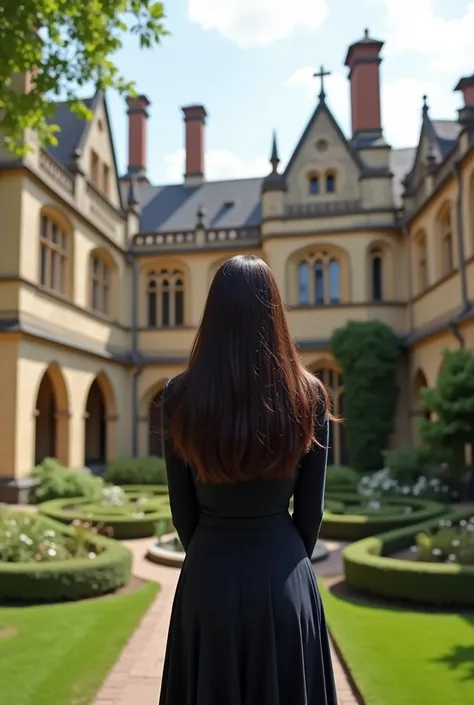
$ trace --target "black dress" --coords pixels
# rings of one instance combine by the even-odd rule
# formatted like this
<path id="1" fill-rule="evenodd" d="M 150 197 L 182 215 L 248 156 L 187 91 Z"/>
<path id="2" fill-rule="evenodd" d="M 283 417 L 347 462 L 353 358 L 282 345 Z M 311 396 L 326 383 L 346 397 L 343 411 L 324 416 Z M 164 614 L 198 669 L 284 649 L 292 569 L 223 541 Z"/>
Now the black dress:
<path id="1" fill-rule="evenodd" d="M 204 485 L 196 481 L 193 471 L 180 460 L 166 435 L 170 413 L 167 407 L 168 386 L 164 404 L 165 449 L 170 501 L 174 524 L 187 554 L 178 583 L 171 617 L 159 705 L 338 705 L 324 614 L 310 558 L 318 535 L 322 514 L 327 452 L 316 446 L 301 459 L 295 479 L 255 481 L 230 485 Z M 327 446 L 328 421 L 321 424 L 321 440 Z M 294 495 L 294 511 L 291 517 L 287 506 Z"/>

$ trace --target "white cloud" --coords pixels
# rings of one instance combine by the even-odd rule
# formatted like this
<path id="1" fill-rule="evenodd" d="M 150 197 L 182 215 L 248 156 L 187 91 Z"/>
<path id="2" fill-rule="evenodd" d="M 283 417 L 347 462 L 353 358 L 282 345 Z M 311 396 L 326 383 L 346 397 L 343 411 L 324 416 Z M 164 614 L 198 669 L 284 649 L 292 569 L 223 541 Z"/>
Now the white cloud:
<path id="1" fill-rule="evenodd" d="M 258 177 L 264 176 L 269 173 L 270 169 L 268 157 L 257 157 L 253 160 L 247 161 L 227 150 L 223 149 L 212 149 L 205 152 L 205 171 L 207 180 L 215 180 Z M 166 181 L 172 183 L 180 182 L 183 178 L 185 163 L 185 150 L 181 148 L 172 153 L 165 155 L 164 159 L 166 167 Z"/>
<path id="2" fill-rule="evenodd" d="M 430 73 L 459 76 L 465 72 L 472 73 L 474 62 L 474 2 L 466 3 L 463 15 L 452 19 L 445 19 L 437 12 L 435 0 L 385 0 L 386 55 L 405 53 L 413 53 L 426 62 L 426 70 Z"/>
<path id="3" fill-rule="evenodd" d="M 262 0 L 188 0 L 188 19 L 199 25 L 205 30 L 215 30 L 243 49 L 258 46 L 266 46 L 277 40 L 290 36 L 298 30 L 303 29 L 314 31 L 322 25 L 328 14 L 328 0 Z"/>

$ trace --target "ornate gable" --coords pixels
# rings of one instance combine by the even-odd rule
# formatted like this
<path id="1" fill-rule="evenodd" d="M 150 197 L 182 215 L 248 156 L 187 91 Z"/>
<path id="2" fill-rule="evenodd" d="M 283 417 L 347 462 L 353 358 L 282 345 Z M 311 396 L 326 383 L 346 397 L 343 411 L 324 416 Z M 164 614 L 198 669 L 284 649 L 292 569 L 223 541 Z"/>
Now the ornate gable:
<path id="1" fill-rule="evenodd" d="M 90 182 L 113 205 L 118 208 L 122 208 L 121 193 L 119 186 L 117 166 L 105 94 L 101 91 L 97 91 L 91 106 L 93 117 L 82 134 L 81 142 L 78 146 L 80 153 L 79 160 L 80 166 Z"/>
<path id="2" fill-rule="evenodd" d="M 288 203 L 313 203 L 316 198 L 320 201 L 352 201 L 360 198 L 359 176 L 363 170 L 357 153 L 353 150 L 326 104 L 324 90 L 322 89 L 318 106 L 311 117 L 299 141 L 287 166 L 284 174 L 288 191 Z"/>

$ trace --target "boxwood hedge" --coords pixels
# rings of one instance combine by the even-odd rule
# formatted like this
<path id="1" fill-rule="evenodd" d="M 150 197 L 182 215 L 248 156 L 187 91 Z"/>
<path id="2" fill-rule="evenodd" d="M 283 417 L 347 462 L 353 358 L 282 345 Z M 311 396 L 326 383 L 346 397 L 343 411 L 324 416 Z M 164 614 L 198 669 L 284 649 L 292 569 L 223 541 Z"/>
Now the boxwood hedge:
<path id="1" fill-rule="evenodd" d="M 320 533 L 321 538 L 351 542 L 398 528 L 428 520 L 446 513 L 446 506 L 433 501 L 410 497 L 406 498 L 389 498 L 383 499 L 381 509 L 375 513 L 361 514 L 361 503 L 367 503 L 368 499 L 356 494 L 334 493 L 327 493 L 326 498 L 326 508 Z M 333 502 L 342 503 L 347 506 L 354 505 L 354 513 L 339 514 L 340 508 L 334 513 Z M 410 513 L 406 512 L 407 507 L 411 508 Z"/>
<path id="2" fill-rule="evenodd" d="M 137 513 L 129 505 L 121 506 L 105 506 L 98 502 L 91 502 L 87 498 L 58 499 L 45 502 L 39 505 L 39 513 L 66 524 L 77 520 L 90 523 L 95 526 L 101 525 L 109 529 L 113 538 L 120 540 L 143 538 L 153 536 L 155 532 L 155 526 L 158 521 L 168 522 L 170 531 L 173 530 L 169 505 L 168 490 L 167 486 L 148 486 L 129 486 L 125 488 L 128 497 L 133 500 L 143 497 L 148 498 L 148 502 L 141 507 Z"/>
<path id="3" fill-rule="evenodd" d="M 435 531 L 438 527 L 439 519 L 391 531 L 378 536 L 370 537 L 346 547 L 343 552 L 344 570 L 347 583 L 352 588 L 385 598 L 404 600 L 441 606 L 457 605 L 474 606 L 474 566 L 463 566 L 452 563 L 432 563 L 397 559 L 390 556 L 413 545 L 417 534 L 429 530 Z M 471 512 L 445 514 L 444 519 L 449 519 L 454 523 L 473 516 Z"/>
<path id="4" fill-rule="evenodd" d="M 91 534 L 88 539 L 97 549 L 97 556 L 93 559 L 73 559 L 51 562 L 25 563 L 0 562 L 0 600 L 31 603 L 40 602 L 54 602 L 74 600 L 95 597 L 112 592 L 128 583 L 131 577 L 132 557 L 130 551 L 119 543 L 103 536 Z M 37 518 L 45 527 L 66 535 L 72 535 L 74 530 L 43 516 Z"/>

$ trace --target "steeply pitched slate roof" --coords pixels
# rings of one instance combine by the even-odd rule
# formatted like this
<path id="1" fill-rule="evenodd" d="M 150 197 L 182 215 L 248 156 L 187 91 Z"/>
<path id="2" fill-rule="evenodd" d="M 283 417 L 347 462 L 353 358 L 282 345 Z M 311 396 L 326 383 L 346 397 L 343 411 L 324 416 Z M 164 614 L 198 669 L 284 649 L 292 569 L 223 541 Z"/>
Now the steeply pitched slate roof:
<path id="1" fill-rule="evenodd" d="M 444 158 L 453 147 L 457 140 L 461 129 L 459 122 L 450 120 L 432 120 L 431 123 L 436 135 L 442 158 Z"/>
<path id="2" fill-rule="evenodd" d="M 202 207 L 206 213 L 205 222 L 207 227 L 224 228 L 252 227 L 261 224 L 261 208 L 260 197 L 262 178 L 206 182 L 199 186 L 188 186 L 181 184 L 155 187 L 145 184 L 140 187 L 140 194 L 142 210 L 140 228 L 142 232 L 191 230 L 195 228 L 198 208 Z"/>
<path id="3" fill-rule="evenodd" d="M 59 126 L 60 132 L 57 134 L 58 142 L 57 146 L 48 146 L 48 152 L 62 165 L 67 168 L 71 163 L 74 150 L 78 147 L 82 140 L 84 134 L 88 128 L 90 123 L 81 119 L 70 110 L 66 102 L 57 102 L 54 116 L 47 120 L 48 124 L 54 124 Z M 93 109 L 94 97 L 82 100 L 88 109 Z"/>

